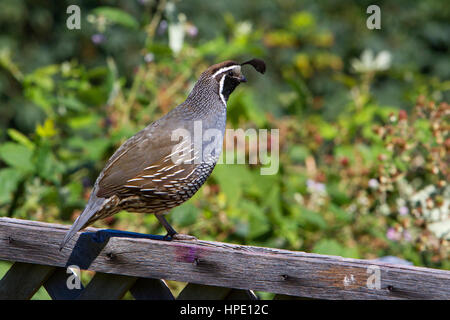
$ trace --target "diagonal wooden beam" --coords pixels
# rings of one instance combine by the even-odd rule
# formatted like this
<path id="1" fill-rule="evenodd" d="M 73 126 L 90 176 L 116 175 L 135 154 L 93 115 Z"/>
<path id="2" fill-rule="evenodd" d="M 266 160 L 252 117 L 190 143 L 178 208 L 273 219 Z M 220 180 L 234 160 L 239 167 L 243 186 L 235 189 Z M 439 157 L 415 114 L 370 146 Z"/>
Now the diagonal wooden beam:
<path id="1" fill-rule="evenodd" d="M 30 264 L 29 263 L 15 262 L 1 280 L 0 283 L 0 300 L 29 300 L 51 275 L 54 271 L 55 267 L 46 265 Z"/>
<path id="2" fill-rule="evenodd" d="M 115 300 L 122 299 L 126 292 L 130 289 L 137 279 L 136 277 L 102 273 L 96 273 L 95 275 L 86 287 L 80 294 L 76 299 L 83 300 Z"/>
<path id="3" fill-rule="evenodd" d="M 225 287 L 211 286 L 192 283 L 188 283 L 184 289 L 180 293 L 177 298 L 177 300 L 222 300 L 229 294 L 232 289 Z"/>
<path id="4" fill-rule="evenodd" d="M 80 289 L 75 288 L 69 289 L 67 282 L 68 279 L 71 274 L 67 273 L 67 269 L 58 267 L 46 281 L 43 285 L 46 290 L 50 296 L 54 300 L 72 300 L 77 298 L 83 290 L 83 286 L 80 281 Z"/>
<path id="5" fill-rule="evenodd" d="M 146 278 L 139 278 L 131 288 L 130 292 L 136 300 L 175 300 L 170 290 L 167 285 L 163 280 Z"/>
<path id="6" fill-rule="evenodd" d="M 232 289 L 225 298 L 225 300 L 258 300 L 258 298 L 255 293 L 251 290 Z"/>

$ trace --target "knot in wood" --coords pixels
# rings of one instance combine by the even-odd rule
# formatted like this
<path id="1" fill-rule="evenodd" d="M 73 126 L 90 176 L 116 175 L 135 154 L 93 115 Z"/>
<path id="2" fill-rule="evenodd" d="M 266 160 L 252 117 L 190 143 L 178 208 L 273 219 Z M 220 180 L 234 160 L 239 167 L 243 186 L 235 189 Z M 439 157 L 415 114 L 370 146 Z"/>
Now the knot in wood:
<path id="1" fill-rule="evenodd" d="M 108 260 L 112 260 L 116 257 L 115 256 L 113 252 L 110 252 L 106 253 L 106 256 Z"/>

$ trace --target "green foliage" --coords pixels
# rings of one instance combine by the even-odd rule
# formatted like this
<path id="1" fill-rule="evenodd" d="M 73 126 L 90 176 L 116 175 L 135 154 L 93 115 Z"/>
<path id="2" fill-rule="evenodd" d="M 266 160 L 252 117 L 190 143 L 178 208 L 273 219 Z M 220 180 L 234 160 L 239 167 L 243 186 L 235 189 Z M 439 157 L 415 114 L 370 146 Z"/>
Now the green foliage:
<path id="1" fill-rule="evenodd" d="M 99 7 L 91 11 L 93 14 L 99 16 L 96 18 L 102 17 L 110 23 L 115 23 L 120 25 L 126 27 L 133 29 L 137 29 L 139 25 L 138 21 L 131 15 L 124 11 L 116 8 L 110 7 Z"/>
<path id="2" fill-rule="evenodd" d="M 395 255 L 412 261 L 417 265 L 448 268 L 450 182 L 449 169 L 449 97 L 450 93 L 448 11 L 441 10 L 441 1 L 387 3 L 382 5 L 382 30 L 370 31 L 365 27 L 366 7 L 353 0 L 344 5 L 334 1 L 258 1 L 258 10 L 251 1 L 195 1 L 169 3 L 168 7 L 160 7 L 153 1 L 119 1 L 113 5 L 100 7 L 93 1 L 81 2 L 82 29 L 71 31 L 64 26 L 68 2 L 61 1 L 53 7 L 44 8 L 27 1 L 4 1 L 0 16 L 4 22 L 0 42 L 0 215 L 45 221 L 71 223 L 84 207 L 96 177 L 113 151 L 129 137 L 183 101 L 199 74 L 210 64 L 228 59 L 241 61 L 260 56 L 268 63 L 264 77 L 243 66 L 249 83 L 238 88 L 228 102 L 228 128 L 280 129 L 280 167 L 276 175 L 260 175 L 261 165 L 218 164 L 209 180 L 190 201 L 173 210 L 168 218 L 177 230 L 205 239 L 275 247 L 357 258 L 374 258 L 385 255 Z M 96 226 L 155 233 L 164 232 L 153 216 L 121 212 L 113 217 L 98 222 Z M 248 156 L 251 150 L 240 150 Z"/>
<path id="3" fill-rule="evenodd" d="M 9 203 L 12 199 L 12 195 L 17 189 L 20 181 L 22 177 L 21 172 L 13 168 L 5 168 L 0 171 L 0 204 L 5 204 Z"/>
<path id="4" fill-rule="evenodd" d="M 8 165 L 12 168 L 16 168 L 19 172 L 28 173 L 33 171 L 32 159 L 32 151 L 26 147 L 16 143 L 8 142 L 0 146 L 0 158 Z"/>

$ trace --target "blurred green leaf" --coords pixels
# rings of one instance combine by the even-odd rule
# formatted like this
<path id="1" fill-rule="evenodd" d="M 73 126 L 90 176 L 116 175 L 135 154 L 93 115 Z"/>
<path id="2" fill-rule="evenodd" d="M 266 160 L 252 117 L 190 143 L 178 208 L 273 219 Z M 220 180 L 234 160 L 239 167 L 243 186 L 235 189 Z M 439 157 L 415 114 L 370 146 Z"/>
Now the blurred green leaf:
<path id="1" fill-rule="evenodd" d="M 7 203 L 11 201 L 12 194 L 16 189 L 18 184 L 23 177 L 23 173 L 17 169 L 11 168 L 0 169 L 0 205 Z"/>
<path id="2" fill-rule="evenodd" d="M 338 129 L 334 126 L 326 122 L 321 122 L 319 129 L 320 134 L 323 138 L 328 139 L 330 140 L 335 138 L 338 134 Z"/>
<path id="3" fill-rule="evenodd" d="M 11 142 L 7 142 L 0 146 L 0 158 L 6 163 L 12 167 L 18 169 L 24 173 L 28 173 L 33 171 L 34 167 L 32 161 L 32 151 L 28 148 L 26 146 Z"/>
<path id="4" fill-rule="evenodd" d="M 291 16 L 291 25 L 293 29 L 298 30 L 304 30 L 305 28 L 309 28 L 314 26 L 315 24 L 315 20 L 314 16 L 310 13 L 306 11 L 301 11 L 296 13 Z"/>
<path id="5" fill-rule="evenodd" d="M 8 129 L 8 134 L 11 138 L 12 139 L 22 145 L 27 147 L 28 149 L 33 150 L 35 146 L 33 142 L 26 136 L 17 130 L 13 129 Z"/>
<path id="6" fill-rule="evenodd" d="M 92 114 L 83 114 L 83 115 L 71 117 L 68 121 L 68 125 L 73 129 L 78 129 L 87 128 L 89 129 L 96 125 L 94 124 L 99 122 L 98 121 L 98 117 L 96 115 Z"/>
<path id="7" fill-rule="evenodd" d="M 54 88 L 54 83 L 53 76 L 56 75 L 59 70 L 59 66 L 55 64 L 45 66 L 37 69 L 33 72 L 25 76 L 24 81 L 26 86 L 35 85 L 44 91 L 52 91 Z"/>
<path id="8" fill-rule="evenodd" d="M 351 248 L 345 247 L 340 244 L 335 240 L 329 239 L 322 239 L 317 242 L 313 249 L 314 253 L 339 256 L 351 258 L 360 258 L 356 248 Z"/>
<path id="9" fill-rule="evenodd" d="M 306 226 L 310 225 L 320 229 L 325 229 L 327 226 L 327 224 L 323 217 L 318 213 L 308 209 L 302 206 L 301 210 L 300 219 L 299 219 L 301 224 L 305 226 Z"/>
<path id="10" fill-rule="evenodd" d="M 248 169 L 243 165 L 217 165 L 214 170 L 212 175 L 215 180 L 219 183 L 221 190 L 225 193 L 227 201 L 227 205 L 232 208 L 236 206 L 239 202 L 243 194 L 243 188 L 246 180 L 248 182 L 249 174 Z"/>
<path id="11" fill-rule="evenodd" d="M 184 204 L 171 210 L 170 217 L 174 224 L 179 226 L 181 227 L 185 227 L 193 224 L 197 221 L 198 215 L 199 213 L 197 208 L 192 204 L 188 202 Z"/>
<path id="12" fill-rule="evenodd" d="M 293 162 L 298 163 L 303 163 L 307 156 L 308 157 L 310 154 L 310 152 L 308 148 L 304 146 L 300 145 L 294 145 L 290 148 L 289 153 L 289 155 Z"/>
<path id="13" fill-rule="evenodd" d="M 111 22 L 133 29 L 137 29 L 139 25 L 138 21 L 134 17 L 128 13 L 122 10 L 113 7 L 109 7 L 103 6 L 105 7 L 98 7 L 91 12 L 97 15 L 101 15 Z"/>
<path id="14" fill-rule="evenodd" d="M 58 103 L 73 111 L 77 111 L 79 112 L 84 110 L 85 109 L 85 105 L 77 99 L 73 97 L 59 97 L 58 99 Z"/>
<path id="15" fill-rule="evenodd" d="M 82 149 L 86 158 L 92 160 L 100 160 L 103 156 L 107 148 L 110 144 L 109 140 L 99 138 L 95 139 L 86 140 L 80 137 L 73 137 L 68 141 L 70 147 Z"/>
<path id="16" fill-rule="evenodd" d="M 330 196 L 332 199 L 333 203 L 335 203 L 338 205 L 343 205 L 349 203 L 351 200 L 344 190 L 341 190 L 338 183 L 328 183 L 327 186 L 327 191 Z"/>
<path id="17" fill-rule="evenodd" d="M 265 212 L 259 207 L 255 203 L 248 201 L 242 201 L 240 204 L 240 210 L 246 213 L 244 214 L 248 215 L 249 231 L 247 236 L 251 239 L 254 239 L 264 234 L 270 230 L 269 221 Z"/>
<path id="18" fill-rule="evenodd" d="M 339 221 L 348 223 L 352 221 L 352 216 L 348 211 L 344 210 L 338 206 L 337 206 L 333 204 L 331 205 L 330 206 L 330 211 L 334 213 L 336 217 L 337 220 Z"/>
<path id="19" fill-rule="evenodd" d="M 36 170 L 39 175 L 43 178 L 53 182 L 53 183 L 58 184 L 58 175 L 62 170 L 62 166 L 56 159 L 51 150 L 51 148 L 47 145 L 41 146 L 37 149 L 36 156 Z"/>

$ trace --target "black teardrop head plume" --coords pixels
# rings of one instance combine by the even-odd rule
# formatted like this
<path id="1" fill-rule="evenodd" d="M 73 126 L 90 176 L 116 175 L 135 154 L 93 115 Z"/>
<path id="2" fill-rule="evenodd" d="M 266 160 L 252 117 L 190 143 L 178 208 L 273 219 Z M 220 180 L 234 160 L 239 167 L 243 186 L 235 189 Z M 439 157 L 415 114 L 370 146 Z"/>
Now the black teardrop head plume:
<path id="1" fill-rule="evenodd" d="M 247 64 L 249 64 L 253 66 L 256 70 L 262 74 L 264 74 L 265 70 L 266 70 L 266 66 L 264 61 L 263 60 L 254 58 L 255 59 L 252 59 L 243 63 L 241 63 L 241 66 Z"/>

